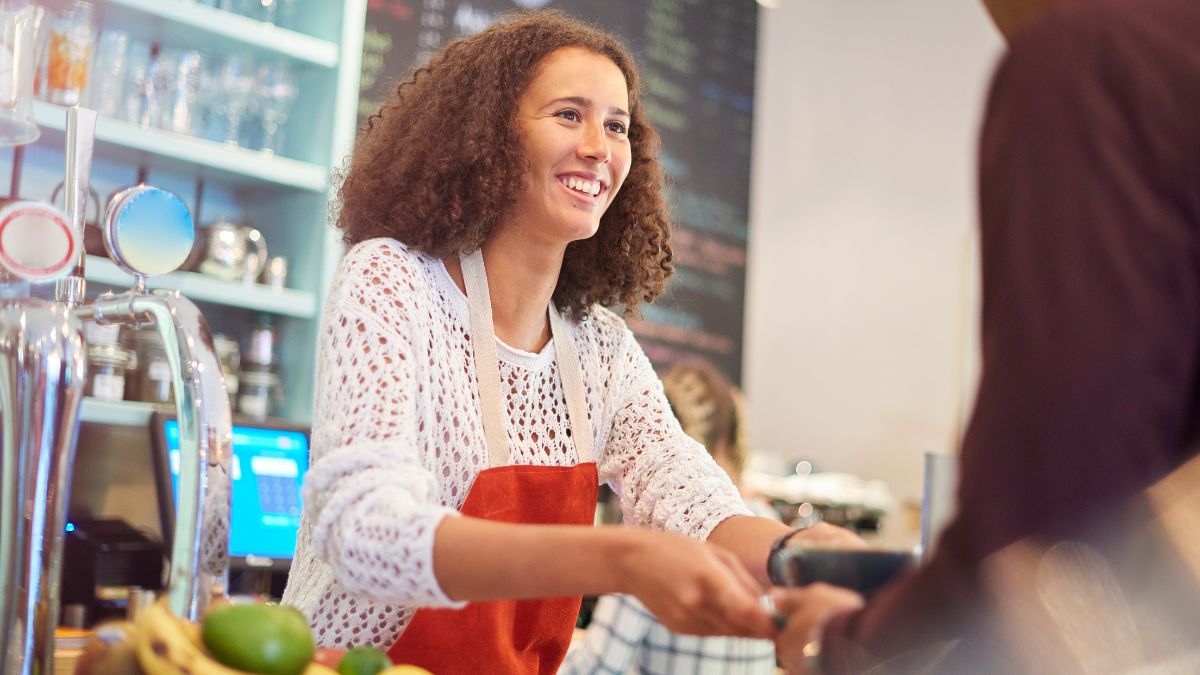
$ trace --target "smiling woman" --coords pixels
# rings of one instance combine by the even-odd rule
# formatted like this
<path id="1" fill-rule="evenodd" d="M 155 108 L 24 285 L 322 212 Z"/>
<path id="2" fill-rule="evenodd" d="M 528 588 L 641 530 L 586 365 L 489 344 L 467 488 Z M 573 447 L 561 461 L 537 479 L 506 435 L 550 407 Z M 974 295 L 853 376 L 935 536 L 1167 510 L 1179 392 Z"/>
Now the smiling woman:
<path id="1" fill-rule="evenodd" d="M 609 128 L 623 127 L 627 176 L 622 190 L 611 189 L 596 237 L 576 240 L 567 250 L 554 298 L 561 310 L 577 316 L 593 303 L 632 309 L 657 297 L 672 271 L 668 216 L 661 193 L 662 170 L 657 158 L 659 139 L 639 104 L 640 78 L 630 53 L 614 37 L 552 10 L 512 16 L 484 32 L 453 43 L 398 86 L 395 96 L 369 119 L 339 190 L 338 226 L 349 246 L 376 237 L 391 237 L 439 259 L 476 249 L 526 192 L 531 146 L 521 142 L 526 116 L 518 114 L 519 99 L 537 75 L 556 65 L 586 71 L 592 80 L 618 75 L 601 95 L 619 98 L 619 102 L 568 100 L 547 113 L 582 125 L 584 112 L 609 115 L 607 110 L 584 111 L 579 103 L 612 106 L 628 113 L 605 120 Z M 560 49 L 575 56 L 564 65 L 562 57 L 546 58 Z M 580 178 L 587 178 L 598 169 L 580 167 Z M 574 97 L 579 93 L 563 90 L 553 96 Z M 593 74 L 590 65 L 608 64 Z"/>
<path id="2" fill-rule="evenodd" d="M 775 629 L 758 601 L 769 545 L 788 528 L 750 516 L 727 475 L 675 421 L 652 368 L 613 305 L 630 311 L 659 293 L 670 271 L 669 224 L 661 198 L 656 136 L 640 108 L 634 62 L 616 39 L 556 11 L 514 16 L 472 37 L 451 44 L 411 77 L 368 123 L 340 189 L 339 225 L 350 245 L 328 295 L 320 340 L 311 466 L 297 551 L 284 600 L 306 613 L 322 646 L 346 647 L 365 642 L 387 649 L 394 660 L 442 673 L 553 673 L 563 659 L 583 594 L 626 593 L 635 596 L 667 626 L 684 632 L 766 637 Z M 591 527 L 601 480 L 621 494 L 626 528 Z"/>

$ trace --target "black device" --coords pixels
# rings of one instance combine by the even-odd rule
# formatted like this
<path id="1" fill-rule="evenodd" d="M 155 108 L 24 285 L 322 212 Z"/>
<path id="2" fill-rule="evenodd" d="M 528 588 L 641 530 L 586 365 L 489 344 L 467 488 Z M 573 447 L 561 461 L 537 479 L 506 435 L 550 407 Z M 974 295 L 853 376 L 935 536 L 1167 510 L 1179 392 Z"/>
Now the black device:
<path id="1" fill-rule="evenodd" d="M 63 544 L 63 561 L 60 597 L 63 605 L 81 605 L 88 608 L 88 614 L 98 619 L 124 615 L 129 588 L 156 589 L 161 585 L 164 562 L 162 544 L 123 520 L 95 519 L 68 521 Z"/>
<path id="2" fill-rule="evenodd" d="M 287 572 L 293 555 L 302 507 L 301 485 L 309 463 L 309 428 L 282 420 L 240 418 L 233 418 L 233 456 L 231 460 L 230 565 L 236 569 L 257 569 Z M 150 425 L 160 512 L 166 540 L 174 529 L 179 473 L 180 426 L 174 416 L 166 413 L 156 413 L 151 416 Z"/>
<path id="3" fill-rule="evenodd" d="M 791 547 L 780 550 L 772 559 L 771 563 L 774 568 L 773 576 L 788 586 L 801 586 L 817 582 L 821 582 L 853 590 L 865 596 L 869 596 L 906 570 L 916 567 L 917 559 L 914 553 L 905 551 L 855 550 L 820 548 Z"/>

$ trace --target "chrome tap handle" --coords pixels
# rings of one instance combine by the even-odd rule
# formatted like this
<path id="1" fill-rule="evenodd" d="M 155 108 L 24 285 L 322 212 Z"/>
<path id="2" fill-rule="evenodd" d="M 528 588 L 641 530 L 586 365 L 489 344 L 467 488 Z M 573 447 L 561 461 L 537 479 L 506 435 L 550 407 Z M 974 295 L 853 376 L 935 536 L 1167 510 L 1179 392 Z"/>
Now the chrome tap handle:
<path id="1" fill-rule="evenodd" d="M 76 310 L 77 316 L 103 323 L 131 323 L 154 326 L 162 339 L 171 373 L 180 433 L 180 463 L 178 497 L 171 547 L 171 560 L 167 588 L 168 604 L 177 615 L 197 620 L 207 604 L 211 590 L 199 581 L 201 574 L 223 579 L 227 565 L 231 486 L 232 426 L 230 407 L 222 373 L 208 325 L 195 305 L 176 291 L 144 293 L 107 294 Z"/>
<path id="2" fill-rule="evenodd" d="M 204 574 L 224 579 L 227 564 L 231 485 L 232 427 L 230 406 L 220 365 L 207 323 L 195 305 L 176 291 L 145 292 L 145 277 L 172 271 L 187 258 L 195 236 L 188 209 L 176 195 L 142 184 L 117 194 L 105 210 L 104 242 L 115 263 L 135 276 L 135 289 L 119 295 L 105 294 L 92 304 L 76 309 L 78 315 L 104 323 L 114 322 L 153 325 L 161 337 L 170 368 L 180 431 L 180 477 L 167 592 L 169 605 L 176 614 L 193 619 L 200 617 L 212 590 L 200 580 Z"/>

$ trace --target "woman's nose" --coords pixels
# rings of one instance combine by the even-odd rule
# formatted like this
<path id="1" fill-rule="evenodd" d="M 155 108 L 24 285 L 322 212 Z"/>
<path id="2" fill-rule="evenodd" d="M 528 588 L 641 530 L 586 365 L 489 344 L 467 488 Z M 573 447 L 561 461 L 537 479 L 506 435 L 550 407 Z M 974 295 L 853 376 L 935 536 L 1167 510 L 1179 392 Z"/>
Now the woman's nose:
<path id="1" fill-rule="evenodd" d="M 586 125 L 576 151 L 580 158 L 600 162 L 608 162 L 611 157 L 611 149 L 603 125 Z"/>

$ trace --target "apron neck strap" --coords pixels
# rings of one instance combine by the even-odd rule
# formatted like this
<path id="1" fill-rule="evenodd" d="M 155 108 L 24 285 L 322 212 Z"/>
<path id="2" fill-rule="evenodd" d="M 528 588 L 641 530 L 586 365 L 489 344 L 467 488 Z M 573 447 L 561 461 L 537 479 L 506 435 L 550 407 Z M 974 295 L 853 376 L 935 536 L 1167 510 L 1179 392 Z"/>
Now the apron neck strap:
<path id="1" fill-rule="evenodd" d="M 489 288 L 481 249 L 460 257 L 469 308 L 471 337 L 474 352 L 483 426 L 491 468 L 509 464 L 510 450 L 508 442 L 505 400 L 501 393 L 501 382 Z M 578 357 L 564 321 L 551 299 L 548 312 L 557 365 L 568 408 L 568 420 L 580 463 L 592 461 L 593 450 L 591 432 L 587 417 L 585 391 Z"/>

